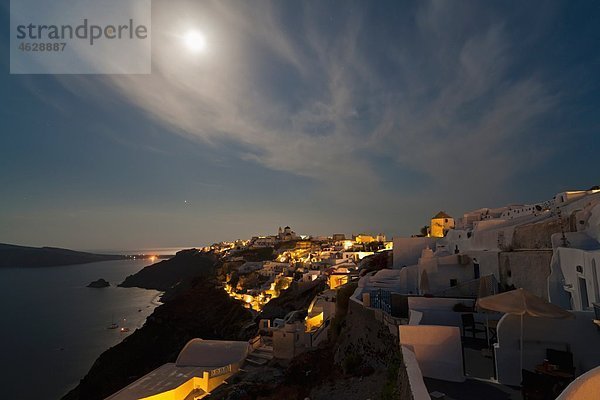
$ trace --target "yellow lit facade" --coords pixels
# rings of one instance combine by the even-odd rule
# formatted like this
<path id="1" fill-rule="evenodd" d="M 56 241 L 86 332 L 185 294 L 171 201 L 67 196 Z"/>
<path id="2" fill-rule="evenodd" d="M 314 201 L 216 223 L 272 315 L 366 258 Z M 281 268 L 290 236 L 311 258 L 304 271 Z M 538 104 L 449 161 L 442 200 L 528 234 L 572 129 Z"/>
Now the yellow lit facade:
<path id="1" fill-rule="evenodd" d="M 175 363 L 164 364 L 107 398 L 109 400 L 198 400 L 207 396 L 229 378 L 238 372 L 250 349 L 247 341 L 204 341 L 200 339 L 191 339 L 180 353 Z"/>
<path id="2" fill-rule="evenodd" d="M 320 328 L 323 323 L 323 319 L 324 315 L 323 312 L 321 312 L 313 316 L 309 317 L 306 318 L 305 328 L 306 326 L 306 332 L 312 332 L 310 331 Z"/>
<path id="3" fill-rule="evenodd" d="M 313 244 L 309 241 L 297 241 L 295 245 L 295 249 L 310 249 L 312 245 Z"/>
<path id="4" fill-rule="evenodd" d="M 334 289 L 345 284 L 349 282 L 350 278 L 350 276 L 345 274 L 333 274 L 329 276 L 329 287 L 330 289 Z"/>
<path id="5" fill-rule="evenodd" d="M 176 400 L 187 399 L 189 395 L 195 391 L 198 391 L 198 395 L 190 398 L 197 400 L 202 398 L 208 395 L 207 390 L 210 386 L 214 388 L 218 387 L 225 379 L 223 379 L 220 383 L 215 385 L 214 381 L 212 386 L 209 382 L 210 380 L 208 371 L 205 371 L 202 377 L 193 377 L 176 388 L 154 395 L 142 398 L 139 400 Z"/>
<path id="6" fill-rule="evenodd" d="M 381 233 L 377 235 L 376 236 L 364 234 L 360 234 L 355 237 L 354 239 L 357 244 L 366 244 L 374 242 L 385 242 L 386 240 L 386 236 Z"/>
<path id="7" fill-rule="evenodd" d="M 376 241 L 376 238 L 373 236 L 364 234 L 360 234 L 355 237 L 355 242 L 359 244 L 371 243 L 372 242 Z"/>
<path id="8" fill-rule="evenodd" d="M 439 213 L 434 216 L 431 220 L 430 231 L 430 236 L 432 237 L 441 238 L 445 236 L 449 229 L 454 229 L 455 225 L 455 222 L 453 218 L 441 210 Z"/>
<path id="9" fill-rule="evenodd" d="M 246 308 L 250 308 L 256 311 L 261 311 L 265 304 L 274 298 L 278 297 L 280 295 L 280 291 L 288 288 L 293 280 L 291 277 L 285 277 L 280 275 L 276 277 L 268 289 L 258 294 L 253 295 L 245 293 L 237 293 L 233 287 L 228 283 L 225 284 L 224 290 L 228 293 L 230 297 L 243 302 Z"/>

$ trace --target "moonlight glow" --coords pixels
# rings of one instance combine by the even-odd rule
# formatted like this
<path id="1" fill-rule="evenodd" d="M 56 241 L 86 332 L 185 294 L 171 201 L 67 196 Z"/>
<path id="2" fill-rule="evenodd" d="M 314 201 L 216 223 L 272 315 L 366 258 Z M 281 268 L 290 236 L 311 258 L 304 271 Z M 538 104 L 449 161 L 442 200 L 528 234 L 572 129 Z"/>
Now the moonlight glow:
<path id="1" fill-rule="evenodd" d="M 204 35 L 200 32 L 196 31 L 188 31 L 183 38 L 185 46 L 192 52 L 196 53 L 204 51 L 206 47 L 206 39 Z"/>

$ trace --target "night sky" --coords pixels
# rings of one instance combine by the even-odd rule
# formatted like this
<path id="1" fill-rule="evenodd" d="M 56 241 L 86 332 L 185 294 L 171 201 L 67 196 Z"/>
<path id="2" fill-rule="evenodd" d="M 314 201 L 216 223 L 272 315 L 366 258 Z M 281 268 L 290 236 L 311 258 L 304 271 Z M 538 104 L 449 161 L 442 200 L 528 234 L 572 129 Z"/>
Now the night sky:
<path id="1" fill-rule="evenodd" d="M 152 1 L 152 75 L 9 75 L 9 1 L 2 0 L 1 30 L 0 242 L 29 245 L 49 245 L 81 249 L 123 249 L 202 245 L 217 241 L 274 233 L 287 224 L 300 234 L 383 232 L 390 236 L 417 233 L 439 209 L 457 217 L 472 209 L 547 200 L 563 189 L 585 189 L 600 183 L 600 1 L 414 1 Z M 206 50 L 197 54 L 185 50 L 179 37 L 192 28 L 206 36 Z"/>

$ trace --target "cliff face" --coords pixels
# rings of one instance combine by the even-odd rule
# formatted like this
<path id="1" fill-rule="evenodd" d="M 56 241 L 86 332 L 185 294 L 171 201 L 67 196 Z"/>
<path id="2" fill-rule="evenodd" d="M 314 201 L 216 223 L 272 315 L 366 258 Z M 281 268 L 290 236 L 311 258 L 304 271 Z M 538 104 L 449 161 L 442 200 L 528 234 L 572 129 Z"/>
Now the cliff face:
<path id="1" fill-rule="evenodd" d="M 397 337 L 391 334 L 388 328 L 378 320 L 373 310 L 365 308 L 360 304 L 353 301 L 348 301 L 348 309 L 343 327 L 338 340 L 338 347 L 335 356 L 336 363 L 343 363 L 346 358 L 350 356 L 355 356 L 360 358 L 363 366 L 369 366 L 376 369 L 390 364 L 397 360 L 401 360 L 401 356 L 399 350 Z"/>
<path id="2" fill-rule="evenodd" d="M 107 281 L 101 278 L 95 281 L 94 281 L 87 285 L 87 287 L 94 288 L 103 288 L 111 286 L 109 285 L 111 284 Z"/>
<path id="3" fill-rule="evenodd" d="M 119 344 L 103 353 L 96 361 L 88 373 L 76 388 L 62 398 L 66 400 L 84 399 L 89 400 L 103 399 L 112 394 L 163 364 L 169 362 L 174 362 L 179 352 L 188 341 L 193 338 L 235 340 L 248 340 L 242 333 L 243 328 L 252 318 L 251 313 L 230 297 L 210 278 L 200 278 L 192 282 L 190 288 L 156 309 L 142 328 L 136 331 Z"/>
<path id="4" fill-rule="evenodd" d="M 358 285 L 353 283 L 339 289 L 336 304 L 336 316 L 327 341 L 319 345 L 318 349 L 312 349 L 295 357 L 285 366 L 277 362 L 241 373 L 213 392 L 209 398 L 217 400 L 245 399 L 252 400 L 302 400 L 307 398 L 318 400 L 343 399 L 347 400 L 382 399 L 412 399 L 397 340 L 386 327 L 362 306 L 351 307 L 349 298 Z"/>
<path id="5" fill-rule="evenodd" d="M 212 254 L 203 253 L 195 249 L 179 251 L 173 258 L 156 263 L 146 267 L 135 274 L 129 276 L 118 286 L 125 287 L 137 287 L 162 291 L 168 291 L 179 285 L 196 277 L 203 276 L 213 276 L 216 259 Z"/>
<path id="6" fill-rule="evenodd" d="M 382 382 L 377 388 L 381 392 L 379 396 L 373 396 L 383 399 L 413 399 L 409 388 L 407 388 L 408 382 L 402 356 L 398 344 L 398 338 L 391 333 L 388 327 L 381 322 L 376 315 L 374 310 L 366 308 L 354 301 L 350 300 L 344 322 L 338 340 L 338 346 L 335 353 L 335 362 L 348 372 L 355 371 L 359 372 L 372 370 L 376 372 L 383 373 Z"/>
<path id="7" fill-rule="evenodd" d="M 360 270 L 360 275 L 363 276 L 370 272 L 388 268 L 392 268 L 393 262 L 392 258 L 394 253 L 390 250 L 385 250 L 387 251 L 378 252 L 374 254 L 364 257 L 360 262 L 358 266 Z"/>
<path id="8" fill-rule="evenodd" d="M 102 255 L 65 249 L 48 247 L 38 248 L 5 244 L 0 244 L 0 267 L 48 267 L 90 263 L 94 262 L 120 259 L 124 259 L 127 257 L 118 255 Z"/>

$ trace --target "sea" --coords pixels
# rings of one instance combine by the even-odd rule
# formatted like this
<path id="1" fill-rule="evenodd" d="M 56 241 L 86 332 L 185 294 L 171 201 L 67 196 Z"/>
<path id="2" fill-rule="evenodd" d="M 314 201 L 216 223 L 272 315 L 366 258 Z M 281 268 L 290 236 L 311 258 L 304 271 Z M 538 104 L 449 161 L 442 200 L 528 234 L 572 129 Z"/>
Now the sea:
<path id="1" fill-rule="evenodd" d="M 152 262 L 138 259 L 110 261 L 66 266 L 38 268 L 0 268 L 0 385 L 3 399 L 31 400 L 36 399 L 58 399 L 76 386 L 89 370 L 96 359 L 102 352 L 117 344 L 144 324 L 146 319 L 160 303 L 160 292 L 136 288 L 120 288 L 116 285 Z M 154 251 L 148 249 L 125 252 L 120 251 L 115 254 L 174 254 L 175 250 Z M 86 287 L 90 282 L 100 278 L 110 281 L 111 287 L 99 289 Z M 107 329 L 113 322 L 129 328 L 129 332 L 122 332 L 118 329 Z"/>

